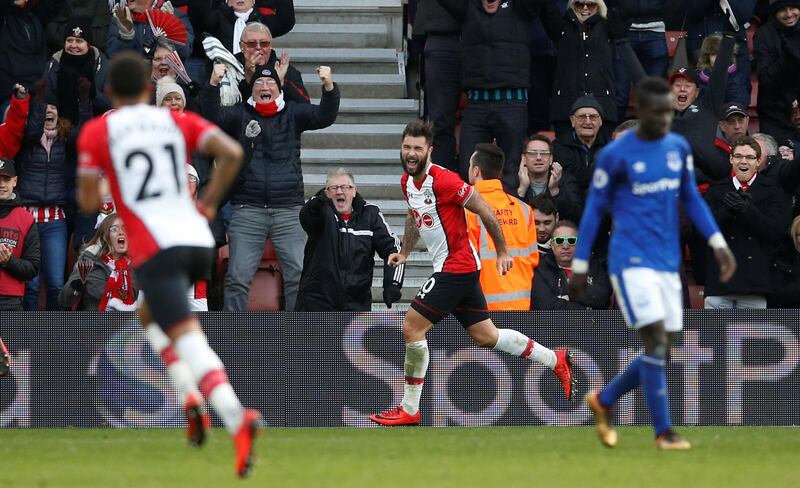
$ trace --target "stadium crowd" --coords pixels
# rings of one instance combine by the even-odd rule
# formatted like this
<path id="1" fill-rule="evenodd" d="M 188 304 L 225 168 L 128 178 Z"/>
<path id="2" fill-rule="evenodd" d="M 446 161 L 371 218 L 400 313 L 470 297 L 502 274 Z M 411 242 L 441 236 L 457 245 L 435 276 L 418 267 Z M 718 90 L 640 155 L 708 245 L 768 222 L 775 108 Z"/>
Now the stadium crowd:
<path id="1" fill-rule="evenodd" d="M 690 141 L 699 185 L 740 265 L 733 280 L 723 285 L 702 237 L 683 219 L 685 305 L 693 303 L 704 288 L 706 308 L 800 308 L 800 0 L 614 0 L 409 0 L 410 54 L 420 53 L 426 117 L 433 125 L 433 162 L 458 173 L 492 204 L 515 257 L 515 271 L 503 278 L 480 277 L 491 309 L 605 309 L 614 307 L 604 251 L 613 223 L 607 218 L 590 266 L 587 295 L 580 302 L 569 299 L 570 266 L 596 156 L 612 138 L 635 125 L 630 87 L 646 74 L 665 77 L 671 85 L 675 114 L 673 130 Z M 300 156 L 300 134 L 334 124 L 341 96 L 331 68 L 321 65 L 317 71 L 323 86 L 320 104 L 312 104 L 299 71 L 275 45 L 295 24 L 293 0 L 124 0 L 110 8 L 107 0 L 0 0 L 0 106 L 5 120 L 0 129 L 0 310 L 97 310 L 127 310 L 135 304 L 135 277 L 130 276 L 124 230 L 109 198 L 98 215 L 84 215 L 76 208 L 76 136 L 86 121 L 111 109 L 105 91 L 108 58 L 121 51 L 138 51 L 152 62 L 153 104 L 181 112 L 191 109 L 217 124 L 245 147 L 245 164 L 213 226 L 218 248 L 227 245 L 226 265 L 210 283 L 191 290 L 201 309 L 245 311 L 252 281 L 263 260 L 269 239 L 283 277 L 283 309 L 307 311 L 370 311 L 374 256 L 400 252 L 400 243 L 379 211 L 357 192 L 358 175 L 342 168 L 329 174 L 325 187 L 305 202 Z M 383 279 L 383 300 L 388 307 L 401 299 L 404 269 L 386 266 Z M 200 194 L 207 183 L 213 162 L 197 154 L 187 172 Z M 484 262 L 484 274 L 493 271 L 492 250 L 477 220 L 469 235 Z M 475 147 L 496 143 L 497 172 L 475 159 Z M 671 44 L 670 31 L 682 32 Z"/>

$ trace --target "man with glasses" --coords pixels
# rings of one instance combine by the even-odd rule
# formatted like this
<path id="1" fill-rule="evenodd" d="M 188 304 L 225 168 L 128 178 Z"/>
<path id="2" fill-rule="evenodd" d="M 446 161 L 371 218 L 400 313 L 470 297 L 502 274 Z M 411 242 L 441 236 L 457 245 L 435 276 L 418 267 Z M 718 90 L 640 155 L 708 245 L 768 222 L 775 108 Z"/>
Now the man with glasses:
<path id="1" fill-rule="evenodd" d="M 770 274 L 772 259 L 780 241 L 788 229 L 791 218 L 791 199 L 780 187 L 780 182 L 760 174 L 757 169 L 762 149 L 758 142 L 751 137 L 745 136 L 734 142 L 730 158 L 733 176 L 711 186 L 706 194 L 706 198 L 717 222 L 739 264 L 739 269 L 730 281 L 723 283 L 717 278 L 718 272 L 715 260 L 708 260 L 705 290 L 705 308 L 767 308 L 766 295 L 771 292 L 771 279 Z"/>
<path id="2" fill-rule="evenodd" d="M 602 391 L 589 392 L 587 402 L 594 415 L 599 438 L 606 447 L 614 447 L 619 439 L 612 423 L 612 407 L 620 397 L 641 385 L 650 412 L 658 449 L 682 450 L 691 449 L 691 444 L 673 431 L 669 414 L 665 370 L 669 348 L 682 329 L 682 287 L 678 271 L 681 263 L 679 220 L 679 203 L 683 204 L 689 216 L 714 250 L 714 256 L 719 263 L 721 283 L 728 281 L 735 271 L 736 263 L 708 208 L 696 189 L 691 150 L 684 138 L 670 132 L 673 111 L 669 85 L 661 78 L 645 77 L 636 86 L 636 100 L 639 123 L 636 129 L 623 133 L 599 155 L 586 208 L 580 224 L 580 236 L 572 263 L 571 300 L 580 300 L 586 288 L 592 248 L 608 205 L 614 222 L 609 251 L 609 272 L 614 290 L 627 325 L 637 330 L 644 346 L 644 353 L 636 359 Z"/>
<path id="3" fill-rule="evenodd" d="M 535 134 L 526 138 L 519 168 L 519 185 L 517 189 L 517 195 L 527 203 L 532 205 L 532 199 L 537 196 L 547 194 L 553 199 L 561 216 L 569 220 L 579 220 L 583 210 L 583 200 L 582 193 L 574 176 L 568 173 L 564 173 L 561 164 L 554 161 L 552 143 L 546 136 Z"/>
<path id="4" fill-rule="evenodd" d="M 603 110 L 599 101 L 592 94 L 579 97 L 572 105 L 570 119 L 572 130 L 567 137 L 556 139 L 553 145 L 554 159 L 560 163 L 565 173 L 569 173 L 577 179 L 581 200 L 585 199 L 585 193 L 588 191 L 597 153 L 607 144 L 606 138 L 601 134 L 600 130 L 603 125 Z"/>
<path id="5" fill-rule="evenodd" d="M 578 231 L 577 226 L 574 222 L 567 220 L 560 220 L 556 225 L 552 235 L 549 240 L 552 251 L 544 256 L 536 270 L 531 297 L 531 309 L 536 310 L 569 310 L 606 309 L 610 306 L 611 288 L 608 276 L 605 270 L 606 266 L 605 260 L 599 259 L 592 259 L 588 275 L 586 292 L 580 301 L 571 301 L 569 295 L 569 283 L 572 276 L 572 261 L 578 239 Z"/>
<path id="6" fill-rule="evenodd" d="M 201 90 L 200 99 L 206 116 L 230 134 L 237 134 L 245 152 L 243 167 L 230 193 L 230 202 L 233 208 L 228 230 L 230 253 L 229 267 L 225 279 L 224 311 L 243 311 L 247 308 L 249 288 L 263 254 L 266 240 L 271 238 L 283 273 L 285 306 L 286 310 L 294 310 L 302 270 L 304 233 L 299 223 L 299 213 L 304 203 L 304 188 L 300 156 L 301 135 L 304 131 L 322 129 L 333 124 L 338 113 L 340 93 L 333 81 L 330 67 L 320 66 L 317 71 L 322 84 L 322 97 L 319 105 L 300 103 L 286 100 L 279 75 L 274 66 L 262 65 L 255 68 L 250 96 L 247 100 L 231 106 L 221 106 L 220 84 L 225 72 L 217 65 L 208 84 Z"/>
<path id="7" fill-rule="evenodd" d="M 389 256 L 400 251 L 400 241 L 391 229 L 377 206 L 367 203 L 357 190 L 352 173 L 344 168 L 338 168 L 328 173 L 325 187 L 307 202 L 300 211 L 300 222 L 308 237 L 306 245 L 299 293 L 295 310 L 306 312 L 351 311 L 362 312 L 371 310 L 374 255 L 378 254 L 384 262 L 383 285 L 383 300 L 388 309 L 400 299 L 405 266 L 391 267 L 387 261 Z"/>

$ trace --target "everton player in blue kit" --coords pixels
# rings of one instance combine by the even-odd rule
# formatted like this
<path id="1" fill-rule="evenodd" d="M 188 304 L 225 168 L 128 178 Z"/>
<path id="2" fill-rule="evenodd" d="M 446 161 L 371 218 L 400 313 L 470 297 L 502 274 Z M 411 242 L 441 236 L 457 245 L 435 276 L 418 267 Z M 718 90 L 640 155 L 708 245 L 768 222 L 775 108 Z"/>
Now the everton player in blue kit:
<path id="1" fill-rule="evenodd" d="M 584 292 L 591 249 L 606 207 L 610 207 L 613 223 L 609 252 L 609 274 L 627 325 L 637 330 L 644 346 L 644 353 L 602 390 L 587 394 L 587 402 L 595 417 L 598 435 L 605 446 L 612 447 L 617 444 L 617 432 L 613 429 L 611 408 L 621 396 L 637 387 L 642 388 L 652 419 L 658 449 L 688 450 L 692 445 L 672 430 L 669 414 L 665 370 L 669 348 L 682 328 L 682 286 L 678 273 L 681 256 L 679 228 L 679 202 L 683 205 L 693 222 L 707 239 L 719 264 L 721 281 L 726 282 L 732 277 L 736 267 L 735 260 L 708 208 L 697 190 L 690 147 L 685 138 L 669 131 L 673 115 L 669 85 L 661 78 L 645 78 L 637 85 L 636 94 L 639 128 L 629 131 L 604 148 L 598 158 L 585 211 L 581 220 L 577 247 L 572 263 L 573 277 L 570 283 L 572 299 L 578 299 Z"/>

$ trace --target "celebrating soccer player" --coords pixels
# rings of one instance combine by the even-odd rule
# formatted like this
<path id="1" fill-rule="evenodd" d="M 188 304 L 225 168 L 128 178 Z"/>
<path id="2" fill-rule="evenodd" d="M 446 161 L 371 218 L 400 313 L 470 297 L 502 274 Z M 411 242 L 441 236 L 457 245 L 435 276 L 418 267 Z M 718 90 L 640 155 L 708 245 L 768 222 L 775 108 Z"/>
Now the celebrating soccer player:
<path id="1" fill-rule="evenodd" d="M 682 329 L 682 285 L 678 273 L 680 262 L 679 203 L 683 204 L 693 222 L 707 239 L 719 264 L 721 282 L 729 281 L 736 268 L 735 260 L 708 208 L 697 190 L 690 147 L 683 137 L 670 132 L 673 115 L 669 86 L 661 78 L 645 78 L 636 86 L 636 99 L 639 122 L 637 129 L 626 132 L 603 150 L 598 159 L 585 211 L 580 224 L 578 245 L 572 263 L 573 277 L 570 283 L 572 299 L 579 299 L 585 290 L 590 252 L 606 207 L 610 207 L 614 225 L 609 248 L 609 269 L 612 283 L 626 323 L 638 331 L 645 351 L 600 392 L 589 392 L 587 402 L 594 415 L 600 440 L 608 447 L 616 446 L 618 438 L 612 424 L 612 407 L 620 397 L 632 389 L 641 386 L 652 418 L 658 449 L 687 450 L 691 444 L 672 430 L 669 414 L 665 369 L 669 347 Z"/>
<path id="2" fill-rule="evenodd" d="M 401 159 L 405 173 L 401 179 L 401 187 L 409 208 L 401 252 L 389 255 L 389 265 L 398 266 L 404 263 L 419 238 L 423 238 L 433 258 L 434 273 L 424 284 L 412 302 L 403 322 L 405 346 L 405 380 L 403 401 L 396 408 L 369 416 L 371 420 L 382 425 L 416 425 L 420 423 L 419 403 L 429 360 L 426 333 L 438 322 L 452 312 L 478 346 L 499 350 L 539 362 L 551 368 L 560 381 L 569 401 L 575 388 L 571 354 L 566 350 L 552 351 L 517 331 L 509 329 L 497 329 L 488 315 L 486 300 L 480 286 L 480 260 L 468 239 L 465 208 L 478 215 L 492 240 L 497 253 L 496 266 L 498 274 L 504 276 L 512 264 L 501 229 L 493 211 L 475 189 L 461 180 L 457 174 L 430 162 L 432 135 L 432 125 L 413 121 L 404 129 L 401 150 Z"/>
<path id="3" fill-rule="evenodd" d="M 228 380 L 222 362 L 210 347 L 197 319 L 190 311 L 187 292 L 193 282 L 207 277 L 213 255 L 214 241 L 206 219 L 212 219 L 221 199 L 240 167 L 243 151 L 240 145 L 214 125 L 189 111 L 181 115 L 167 109 L 149 106 L 151 86 L 149 69 L 142 58 L 132 53 L 123 53 L 113 59 L 109 68 L 109 94 L 116 111 L 105 117 L 97 118 L 86 124 L 78 139 L 79 160 L 78 203 L 85 213 L 94 213 L 101 207 L 100 174 L 108 178 L 116 208 L 131 237 L 129 251 L 146 303 L 139 312 L 143 324 L 158 323 L 171 341 L 177 358 L 186 363 L 201 392 L 208 400 L 234 438 L 237 475 L 244 477 L 252 467 L 252 449 L 260 419 L 258 411 L 243 408 Z M 188 155 L 195 150 L 209 154 L 218 165 L 201 200 L 195 204 L 191 195 L 185 167 Z M 204 427 L 198 409 L 186 409 L 190 432 L 202 444 Z"/>

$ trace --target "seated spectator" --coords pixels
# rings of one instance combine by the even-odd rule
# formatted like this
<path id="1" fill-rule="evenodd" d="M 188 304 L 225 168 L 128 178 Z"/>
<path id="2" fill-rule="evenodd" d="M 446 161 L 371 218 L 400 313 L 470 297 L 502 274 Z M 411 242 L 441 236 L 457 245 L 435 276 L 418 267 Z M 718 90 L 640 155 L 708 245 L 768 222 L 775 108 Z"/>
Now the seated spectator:
<path id="1" fill-rule="evenodd" d="M 569 301 L 569 281 L 572 275 L 571 264 L 578 238 L 577 224 L 567 220 L 560 220 L 556 227 L 550 240 L 552 252 L 544 256 L 536 270 L 533 282 L 532 299 L 532 310 L 568 310 L 605 309 L 609 308 L 611 295 L 611 287 L 606 268 L 605 260 L 591 259 L 589 268 L 586 293 L 581 303 Z"/>
<path id="2" fill-rule="evenodd" d="M 186 96 L 181 86 L 175 82 L 173 78 L 166 76 L 156 82 L 156 106 L 162 106 L 178 113 L 183 113 L 186 107 Z"/>
<path id="3" fill-rule="evenodd" d="M 300 71 L 290 64 L 288 55 L 285 53 L 279 58 L 273 44 L 273 35 L 267 26 L 258 22 L 251 22 L 245 27 L 238 44 L 241 50 L 235 57 L 244 66 L 245 78 L 239 85 L 243 100 L 247 98 L 250 94 L 253 75 L 256 67 L 262 65 L 275 66 L 278 72 L 286 101 L 293 101 L 297 103 L 310 103 L 310 97 L 303 83 Z"/>
<path id="4" fill-rule="evenodd" d="M 800 79 L 800 30 L 797 25 L 800 15 L 800 0 L 771 0 L 769 9 L 770 15 L 769 19 L 757 32 L 754 39 L 754 51 L 759 83 L 757 106 L 761 131 L 769 134 L 778 139 L 792 137 L 792 125 L 786 113 L 786 108 L 800 96 L 800 85 L 797 80 Z"/>
<path id="5" fill-rule="evenodd" d="M 0 126 L 0 157 L 13 159 L 21 147 L 28 115 L 29 109 L 30 98 L 26 89 L 21 84 L 15 84 L 14 90 L 9 109 L 4 121 Z"/>
<path id="6" fill-rule="evenodd" d="M 583 194 L 574 176 L 564 172 L 560 163 L 554 162 L 553 153 L 553 145 L 547 137 L 535 134 L 530 136 L 526 140 L 520 164 L 519 175 L 520 184 L 517 190 L 517 195 L 530 205 L 534 197 L 543 194 L 549 194 L 553 199 L 558 209 L 558 213 L 568 220 L 578 221 L 583 211 Z"/>
<path id="7" fill-rule="evenodd" d="M 209 279 L 203 279 L 195 282 L 188 292 L 190 311 L 208 311 L 208 293 Z M 197 171 L 192 164 L 186 164 L 186 170 L 188 178 L 189 190 L 192 200 L 196 201 L 198 194 L 199 177 Z"/>
<path id="8" fill-rule="evenodd" d="M 789 239 L 784 239 L 781 248 L 772 264 L 772 271 L 771 275 L 773 286 L 772 291 L 767 297 L 768 308 L 790 308 L 795 309 L 800 308 L 800 216 L 796 216 L 792 222 L 789 233 Z"/>
<path id="9" fill-rule="evenodd" d="M 149 26 L 145 11 L 151 8 L 153 4 L 152 0 L 126 0 L 125 3 L 118 3 L 113 10 L 114 23 L 110 26 L 106 43 L 106 53 L 110 59 L 116 54 L 124 50 L 131 50 L 142 53 L 146 47 L 155 45 L 157 39 Z M 175 10 L 170 2 L 163 2 L 159 8 L 164 11 L 175 15 L 183 24 L 187 31 L 188 41 L 176 49 L 182 60 L 190 56 L 194 38 L 194 31 L 188 16 L 180 10 Z"/>
<path id="10" fill-rule="evenodd" d="M 564 172 L 574 176 L 577 180 L 582 203 L 588 191 L 594 169 L 594 164 L 597 153 L 607 144 L 607 139 L 602 135 L 600 130 L 604 122 L 604 112 L 598 100 L 594 96 L 588 95 L 579 98 L 573 103 L 569 117 L 572 130 L 561 137 L 557 137 L 553 145 L 554 159 L 562 165 Z"/>
<path id="11" fill-rule="evenodd" d="M 736 259 L 738 266 L 733 278 L 727 283 L 720 283 L 716 260 L 707 257 L 705 296 L 705 308 L 766 308 L 766 295 L 771 292 L 770 271 L 776 244 L 789 226 L 791 204 L 787 196 L 772 179 L 759 176 L 757 169 L 758 161 L 761 155 L 761 148 L 754 138 L 746 136 L 733 143 L 730 160 L 734 175 L 710 187 L 706 194 L 706 199 L 717 222 Z"/>
<path id="12" fill-rule="evenodd" d="M 43 26 L 52 14 L 50 2 L 45 1 L 5 0 L 0 3 L 0 115 L 4 111 L 16 83 L 31 89 L 35 81 L 40 79 L 46 64 L 47 52 Z"/>
<path id="13" fill-rule="evenodd" d="M 91 311 L 131 311 L 136 309 L 137 292 L 132 281 L 132 268 L 128 252 L 128 243 L 126 230 L 122 221 L 116 214 L 112 214 L 102 221 L 93 237 L 83 249 L 59 296 L 59 303 L 64 309 Z"/>
<path id="14" fill-rule="evenodd" d="M 492 144 L 482 143 L 477 145 L 470 160 L 469 181 L 496 217 L 505 242 L 506 250 L 513 260 L 511 268 L 503 275 L 499 275 L 497 266 L 498 252 L 493 239 L 479 215 L 470 211 L 465 212 L 469 239 L 473 249 L 477 250 L 480 258 L 480 285 L 485 297 L 489 310 L 529 310 L 532 282 L 535 268 L 539 262 L 539 256 L 536 244 L 536 228 L 532 208 L 522 201 L 511 196 L 504 192 L 500 178 L 504 167 L 504 156 L 502 149 Z"/>
<path id="15" fill-rule="evenodd" d="M 699 82 L 700 96 L 703 95 L 708 85 L 713 67 L 719 51 L 722 40 L 722 35 L 718 33 L 706 37 L 703 41 L 697 63 L 696 68 L 696 78 Z M 735 79 L 734 75 L 737 71 L 736 58 L 738 56 L 739 44 L 734 44 L 733 55 L 729 60 L 727 68 L 728 77 L 724 100 L 736 101 L 740 93 L 739 87 L 735 83 Z"/>
<path id="16" fill-rule="evenodd" d="M 300 211 L 300 222 L 308 237 L 305 249 L 301 281 L 295 310 L 302 312 L 345 311 L 370 311 L 372 303 L 372 286 L 374 259 L 376 252 L 383 260 L 383 301 L 389 309 L 401 298 L 404 269 L 404 264 L 396 268 L 386 264 L 390 254 L 400 252 L 400 241 L 390 229 L 378 207 L 367 203 L 357 191 L 352 173 L 344 168 L 339 168 L 330 172 L 326 180 L 326 186 L 307 202 Z"/>
<path id="17" fill-rule="evenodd" d="M 54 53 L 46 69 L 44 76 L 47 82 L 47 97 L 58 101 L 61 118 L 68 120 L 74 124 L 78 122 L 78 105 L 82 98 L 81 91 L 87 91 L 92 104 L 93 114 L 101 114 L 110 108 L 110 103 L 105 93 L 106 70 L 107 60 L 102 52 L 94 46 L 91 27 L 91 18 L 73 18 L 66 24 L 62 49 Z"/>
<path id="18" fill-rule="evenodd" d="M 174 56 L 175 50 L 175 46 L 165 39 L 159 38 L 155 44 L 153 50 L 145 57 L 151 60 L 152 69 L 151 72 L 151 79 L 154 88 L 151 103 L 156 104 L 156 94 L 155 89 L 162 78 L 169 78 L 180 86 L 184 96 L 184 108 L 192 111 L 199 112 L 200 108 L 196 101 L 201 85 L 195 81 L 188 83 L 182 78 L 168 62 L 169 56 Z"/>
<path id="19" fill-rule="evenodd" d="M 23 147 L 16 159 L 19 169 L 19 190 L 20 201 L 34 217 L 39 233 L 42 263 L 40 276 L 35 277 L 27 283 L 24 303 L 26 310 L 38 310 L 40 284 L 43 279 L 46 286 L 47 310 L 59 310 L 58 297 L 64 282 L 64 271 L 66 266 L 68 233 L 68 205 L 74 205 L 74 193 L 76 165 L 75 141 L 83 123 L 92 118 L 88 84 L 83 83 L 77 125 L 73 125 L 69 120 L 60 118 L 56 100 L 45 101 L 43 95 L 45 89 L 42 83 L 37 83 L 37 94 L 32 103 Z"/>
<path id="20" fill-rule="evenodd" d="M 38 275 L 40 262 L 40 250 L 38 230 L 31 215 L 22 207 L 14 190 L 17 183 L 17 176 L 14 160 L 0 156 L 0 227 L 3 231 L 0 237 L 0 311 L 23 311 L 23 298 L 25 291 L 25 282 Z"/>
<path id="21" fill-rule="evenodd" d="M 205 31 L 220 40 L 225 48 L 233 54 L 237 54 L 241 51 L 240 40 L 246 25 L 253 22 L 257 22 L 266 25 L 274 37 L 278 37 L 287 33 L 293 28 L 295 21 L 293 0 L 272 0 L 273 8 L 259 8 L 255 6 L 255 0 L 227 0 L 205 15 Z"/>
<path id="22" fill-rule="evenodd" d="M 764 133 L 757 133 L 752 136 L 757 142 L 761 149 L 761 155 L 758 162 L 757 171 L 760 176 L 769 178 L 787 194 L 795 194 L 800 187 L 800 159 L 794 159 L 787 161 L 779 155 L 778 144 L 772 136 Z"/>
<path id="23" fill-rule="evenodd" d="M 612 27 L 607 19 L 607 8 L 604 0 L 569 0 L 566 12 L 557 24 L 559 28 L 554 31 L 558 34 L 553 36 L 553 27 L 548 28 L 549 20 L 543 17 L 544 24 L 556 44 L 558 52 L 551 101 L 551 119 L 558 139 L 566 139 L 575 125 L 571 117 L 575 111 L 574 105 L 577 100 L 590 94 L 594 95 L 598 111 L 606 121 L 610 123 L 604 132 L 604 138 L 608 138 L 617 121 L 616 84 L 614 76 L 612 38 L 627 37 L 627 26 L 618 31 Z"/>
<path id="24" fill-rule="evenodd" d="M 749 126 L 749 116 L 747 112 L 747 107 L 737 102 L 728 102 L 723 105 L 721 116 L 718 125 L 718 129 L 715 142 L 716 146 L 729 155 L 731 143 L 747 135 Z"/>
<path id="25" fill-rule="evenodd" d="M 282 267 L 286 310 L 294 310 L 301 275 L 303 255 L 299 244 L 304 238 L 299 222 L 299 213 L 304 201 L 304 188 L 300 157 L 301 134 L 307 130 L 321 129 L 334 124 L 338 113 L 340 93 L 332 78 L 330 67 L 320 65 L 318 73 L 323 85 L 320 105 L 294 103 L 284 99 L 279 77 L 273 67 L 259 66 L 255 71 L 250 99 L 227 108 L 221 106 L 219 85 L 225 74 L 224 65 L 216 65 L 209 84 L 203 88 L 200 97 L 206 116 L 230 134 L 236 134 L 247 151 L 240 175 L 230 191 L 230 202 L 233 208 L 228 230 L 230 249 L 230 261 L 225 283 L 225 311 L 242 311 L 246 309 L 250 283 L 262 256 L 266 240 L 271 238 Z"/>
<path id="26" fill-rule="evenodd" d="M 537 232 L 537 245 L 539 253 L 540 262 L 545 258 L 543 257 L 551 252 L 550 240 L 557 224 L 559 221 L 559 215 L 555 203 L 549 195 L 542 194 L 533 198 L 530 202 L 534 210 L 534 215 Z"/>

